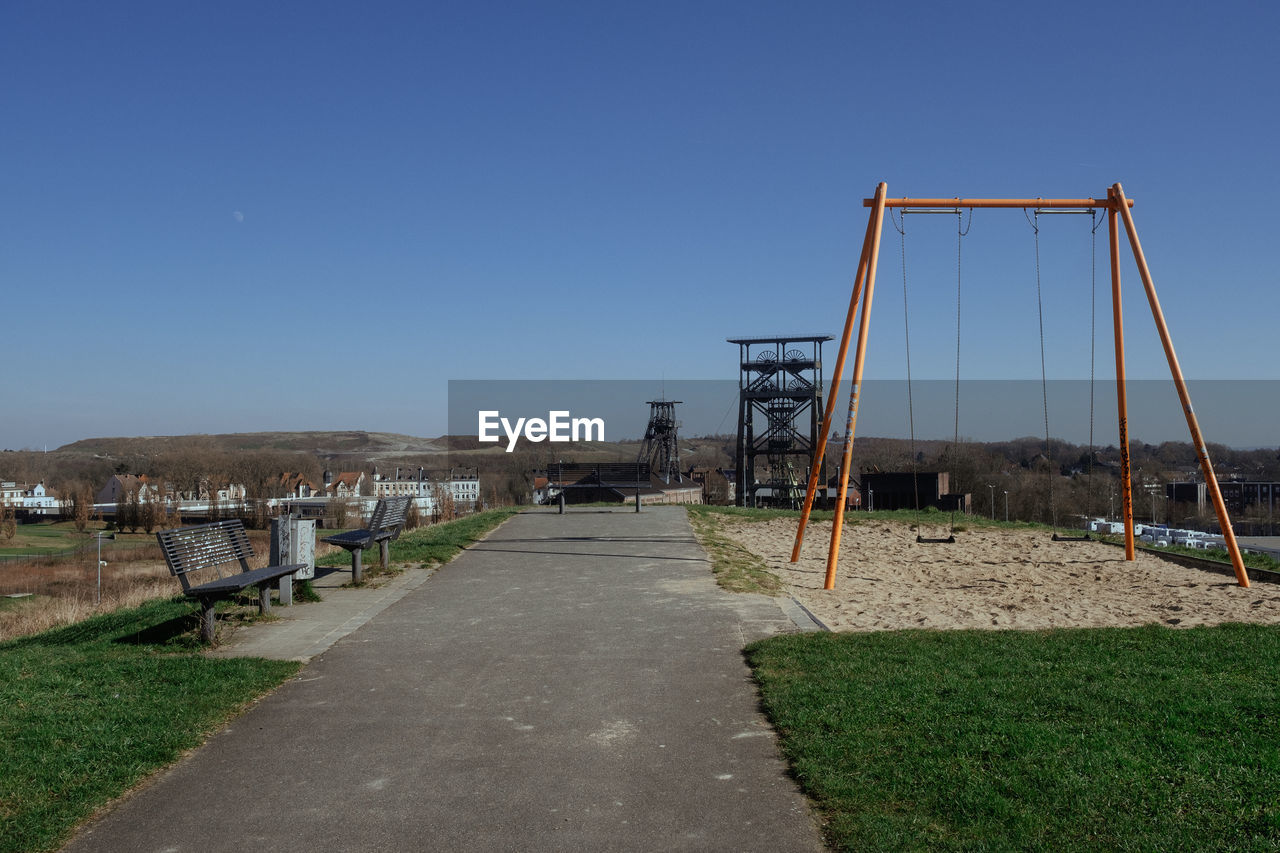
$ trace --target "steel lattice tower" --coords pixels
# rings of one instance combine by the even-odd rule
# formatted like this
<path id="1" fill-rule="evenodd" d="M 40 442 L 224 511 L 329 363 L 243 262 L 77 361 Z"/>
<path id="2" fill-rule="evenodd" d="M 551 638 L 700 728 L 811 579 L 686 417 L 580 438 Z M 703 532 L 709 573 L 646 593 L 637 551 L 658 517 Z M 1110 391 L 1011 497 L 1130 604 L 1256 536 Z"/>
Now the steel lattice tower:
<path id="1" fill-rule="evenodd" d="M 805 484 L 820 428 L 823 405 L 822 345 L 831 335 L 729 339 L 740 347 L 740 390 L 736 461 L 737 475 L 736 503 L 740 506 L 769 506 L 799 508 L 804 498 Z M 763 469 L 757 469 L 759 456 L 765 457 Z"/>
<path id="2" fill-rule="evenodd" d="M 661 401 L 648 401 L 651 408 L 649 421 L 637 460 L 639 462 L 648 462 L 652 472 L 666 482 L 679 478 L 678 423 L 675 417 L 675 406 L 682 401 Z"/>

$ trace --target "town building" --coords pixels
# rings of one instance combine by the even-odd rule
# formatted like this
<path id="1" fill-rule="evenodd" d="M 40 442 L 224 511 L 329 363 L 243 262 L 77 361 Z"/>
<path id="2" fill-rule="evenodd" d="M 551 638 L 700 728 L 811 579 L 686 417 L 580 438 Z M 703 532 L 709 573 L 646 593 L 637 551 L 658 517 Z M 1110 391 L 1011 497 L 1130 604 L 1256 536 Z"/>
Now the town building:
<path id="1" fill-rule="evenodd" d="M 451 500 L 455 512 L 473 512 L 480 500 L 480 480 L 475 469 L 451 469 L 446 477 L 431 477 L 423 467 L 413 468 L 395 468 L 392 474 L 385 474 L 375 469 L 373 477 L 374 494 L 377 498 L 403 496 L 409 496 L 414 499 L 420 512 L 428 515 L 435 514 L 444 500 Z"/>
<path id="2" fill-rule="evenodd" d="M 279 488 L 284 497 L 295 500 L 312 498 L 322 495 L 323 491 L 301 473 L 293 472 L 285 472 L 280 475 Z"/>
<path id="3" fill-rule="evenodd" d="M 21 507 L 24 495 L 27 485 L 20 485 L 14 481 L 4 481 L 0 483 L 0 505 L 15 507 Z"/>
<path id="4" fill-rule="evenodd" d="M 478 473 L 473 469 L 451 469 L 447 483 L 453 501 L 457 511 L 468 512 L 474 511 L 480 499 L 480 484 Z"/>
<path id="5" fill-rule="evenodd" d="M 29 487 L 24 491 L 22 506 L 29 515 L 57 515 L 61 513 L 61 502 L 55 493 L 45 487 L 42 482 Z"/>
<path id="6" fill-rule="evenodd" d="M 115 504 L 131 493 L 136 494 L 138 503 L 146 503 L 160 499 L 159 491 L 146 475 L 114 474 L 95 497 L 95 504 Z"/>
<path id="7" fill-rule="evenodd" d="M 324 478 L 325 495 L 336 498 L 352 498 L 360 496 L 365 483 L 365 472 L 341 472 L 335 477 L 328 471 L 324 471 Z"/>
<path id="8" fill-rule="evenodd" d="M 61 502 L 54 492 L 46 489 L 43 483 L 31 484 L 20 484 L 14 481 L 2 481 L 0 485 L 0 506 L 6 506 L 16 510 L 24 510 L 26 516 L 37 515 L 58 515 L 61 511 Z"/>

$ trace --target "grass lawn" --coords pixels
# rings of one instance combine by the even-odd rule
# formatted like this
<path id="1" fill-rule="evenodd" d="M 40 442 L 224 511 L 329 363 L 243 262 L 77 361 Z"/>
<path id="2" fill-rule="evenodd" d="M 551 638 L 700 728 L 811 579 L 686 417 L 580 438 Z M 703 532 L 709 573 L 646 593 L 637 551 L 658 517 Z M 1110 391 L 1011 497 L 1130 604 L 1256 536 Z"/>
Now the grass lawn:
<path id="1" fill-rule="evenodd" d="M 13 540 L 0 539 L 0 556 L 27 555 L 56 555 L 71 554 L 80 549 L 96 548 L 95 533 L 103 527 L 95 522 L 88 527 L 86 532 L 78 532 L 70 521 L 53 523 L 42 522 L 33 524 L 18 524 Z M 154 534 L 113 531 L 115 538 L 104 538 L 102 545 L 104 558 L 118 551 L 135 549 L 141 546 L 154 545 L 156 541 Z"/>
<path id="2" fill-rule="evenodd" d="M 1280 850 L 1280 627 L 1225 624 L 1214 628 L 1073 629 L 1042 632 L 900 632 L 788 635 L 755 643 L 746 651 L 795 776 L 824 816 L 830 845 L 839 850 Z"/>
<path id="3" fill-rule="evenodd" d="M 391 543 L 390 560 L 393 564 L 418 564 L 430 566 L 446 563 L 469 545 L 519 511 L 515 507 L 487 510 L 447 522 L 419 527 L 405 533 Z M 317 564 L 323 566 L 345 566 L 350 564 L 350 557 L 346 551 L 339 551 L 318 559 Z M 378 565 L 378 545 L 366 550 L 364 561 L 366 573 L 376 572 Z"/>
<path id="4" fill-rule="evenodd" d="M 39 851 L 56 848 L 81 819 L 196 745 L 253 699 L 271 690 L 299 669 L 298 663 L 255 659 L 211 659 L 198 654 L 195 636 L 198 618 L 190 601 L 158 600 L 138 608 L 103 615 L 68 627 L 0 644 L 0 852 Z"/>
<path id="5" fill-rule="evenodd" d="M 16 526 L 15 536 L 8 540 L 0 539 L 0 554 L 36 554 L 43 555 L 69 552 L 93 540 L 93 536 L 78 532 L 68 523 L 51 524 L 47 523 L 38 524 L 20 524 Z"/>

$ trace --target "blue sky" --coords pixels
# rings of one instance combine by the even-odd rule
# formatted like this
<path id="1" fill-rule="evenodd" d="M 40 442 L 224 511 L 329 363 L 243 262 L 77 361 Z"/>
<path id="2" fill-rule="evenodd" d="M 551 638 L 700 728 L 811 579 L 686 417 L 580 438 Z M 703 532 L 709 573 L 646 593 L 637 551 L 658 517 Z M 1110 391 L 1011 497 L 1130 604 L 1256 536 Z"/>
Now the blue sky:
<path id="1" fill-rule="evenodd" d="M 11 356 L 0 380 L 0 447 L 52 447 L 87 436 L 355 428 L 435 435 L 445 431 L 448 379 L 733 379 L 737 352 L 726 337 L 840 331 L 866 220 L 862 201 L 884 180 L 891 196 L 1080 197 L 1124 183 L 1185 372 L 1195 378 L 1279 379 L 1271 345 L 1277 308 L 1277 28 L 1280 6 L 1229 2 L 1184 9 L 1158 3 L 291 3 L 16 3 L 0 7 L 0 309 Z M 978 211 L 963 245 L 962 374 L 971 379 L 1039 378 L 1034 239 L 1020 211 Z M 955 369 L 956 236 L 951 216 L 907 220 L 912 369 L 917 377 L 949 377 Z M 1050 378 L 1088 377 L 1090 234 L 1085 217 L 1045 217 L 1040 236 Z M 904 376 L 901 243 L 887 228 L 870 335 L 869 378 Z M 1168 374 L 1132 262 L 1124 260 L 1130 376 L 1153 379 Z M 1109 311 L 1100 301 L 1098 372 L 1110 376 Z M 1105 239 L 1098 244 L 1100 294 L 1106 290 Z"/>

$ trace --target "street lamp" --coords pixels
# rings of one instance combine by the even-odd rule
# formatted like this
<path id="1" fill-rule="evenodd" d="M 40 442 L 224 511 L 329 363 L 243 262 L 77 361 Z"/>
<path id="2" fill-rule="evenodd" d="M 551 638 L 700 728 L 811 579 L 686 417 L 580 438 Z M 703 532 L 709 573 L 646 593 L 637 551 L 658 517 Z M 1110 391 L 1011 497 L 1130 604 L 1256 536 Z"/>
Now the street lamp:
<path id="1" fill-rule="evenodd" d="M 97 565 L 97 604 L 101 605 L 101 582 L 102 568 L 105 564 L 102 559 L 101 544 L 105 531 L 98 531 L 96 535 L 98 556 Z M 116 538 L 114 533 L 105 534 L 106 538 L 113 540 Z"/>
<path id="2" fill-rule="evenodd" d="M 990 491 L 990 511 L 991 519 L 993 522 L 995 518 L 994 509 L 994 484 L 986 484 Z"/>
<path id="3" fill-rule="evenodd" d="M 1004 490 L 1005 518 L 1006 524 L 1009 520 L 1009 510 L 1008 497 L 1009 493 L 1008 490 Z"/>

